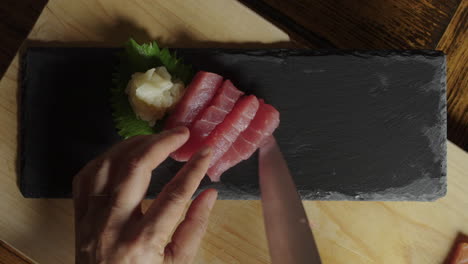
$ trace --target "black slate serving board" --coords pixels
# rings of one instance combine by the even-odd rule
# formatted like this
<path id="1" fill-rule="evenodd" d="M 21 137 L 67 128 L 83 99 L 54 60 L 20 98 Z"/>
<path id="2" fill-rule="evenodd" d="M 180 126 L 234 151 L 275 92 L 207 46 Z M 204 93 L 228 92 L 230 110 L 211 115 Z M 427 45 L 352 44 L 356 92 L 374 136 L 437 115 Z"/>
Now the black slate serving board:
<path id="1" fill-rule="evenodd" d="M 275 135 L 290 167 L 302 199 L 339 200 L 433 200 L 446 195 L 446 78 L 445 55 L 436 51 L 348 51 L 179 49 L 178 54 L 197 69 L 216 72 L 232 80 L 240 89 L 258 96 L 275 106 L 281 112 L 281 123 Z M 117 60 L 115 54 L 120 50 L 107 48 L 30 48 L 23 57 L 22 72 L 20 143 L 20 187 L 24 197 L 70 197 L 72 176 L 86 163 L 120 139 L 114 127 L 108 102 L 109 90 L 112 86 L 111 75 Z M 220 192 L 220 199 L 259 199 L 257 168 L 257 155 L 238 165 L 223 175 L 221 183 L 212 184 L 206 177 L 199 188 L 216 187 Z M 147 197 L 154 197 L 182 165 L 168 158 L 154 173 Z"/>

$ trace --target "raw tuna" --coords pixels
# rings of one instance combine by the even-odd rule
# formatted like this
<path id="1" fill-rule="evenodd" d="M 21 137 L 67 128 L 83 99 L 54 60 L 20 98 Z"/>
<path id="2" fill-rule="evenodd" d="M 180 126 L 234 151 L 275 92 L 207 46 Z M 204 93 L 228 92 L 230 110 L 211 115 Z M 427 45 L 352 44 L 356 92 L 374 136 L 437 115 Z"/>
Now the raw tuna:
<path id="1" fill-rule="evenodd" d="M 242 98 L 238 101 L 230 113 L 226 117 L 222 123 L 218 125 L 208 137 L 204 143 L 204 144 L 212 147 L 212 156 L 210 166 L 214 165 L 229 149 L 243 131 L 247 128 L 257 112 L 259 105 L 259 101 L 255 96 L 251 95 Z M 212 179 L 213 181 L 217 179 Z"/>
<path id="2" fill-rule="evenodd" d="M 217 125 L 221 123 L 234 106 L 236 102 L 243 93 L 236 88 L 230 80 L 225 80 L 222 85 L 218 90 L 212 101 L 210 106 L 201 112 L 201 113 L 195 122 L 191 125 L 190 130 L 191 134 L 189 140 L 179 149 L 170 156 L 177 161 L 186 161 L 201 147 L 203 142 Z"/>
<path id="3" fill-rule="evenodd" d="M 167 120 L 165 124 L 165 129 L 170 129 L 179 126 L 185 126 L 189 127 L 201 111 L 205 109 L 211 101 L 217 90 L 222 83 L 223 77 L 214 73 L 199 71 L 195 76 L 190 84 L 186 89 L 185 93 L 181 100 L 177 103 L 176 107 Z"/>
<path id="4" fill-rule="evenodd" d="M 275 108 L 270 105 L 266 104 L 262 101 L 254 118 L 247 129 L 241 133 L 225 154 L 208 170 L 208 174 L 212 181 L 219 181 L 221 174 L 230 168 L 242 161 L 247 159 L 255 152 L 257 148 L 261 146 L 264 140 L 270 136 L 279 125 L 279 113 Z"/>

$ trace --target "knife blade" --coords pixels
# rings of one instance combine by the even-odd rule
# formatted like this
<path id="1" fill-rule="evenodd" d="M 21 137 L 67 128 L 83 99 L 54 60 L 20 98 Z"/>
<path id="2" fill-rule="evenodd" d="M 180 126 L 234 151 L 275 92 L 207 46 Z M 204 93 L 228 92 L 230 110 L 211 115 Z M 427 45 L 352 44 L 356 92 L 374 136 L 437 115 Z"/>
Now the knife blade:
<path id="1" fill-rule="evenodd" d="M 267 237 L 272 264 L 316 264 L 321 263 L 320 258 L 306 214 L 286 162 L 278 146 L 274 137 L 270 137 L 264 145 L 260 148 L 259 157 L 259 177 L 263 212 Z"/>

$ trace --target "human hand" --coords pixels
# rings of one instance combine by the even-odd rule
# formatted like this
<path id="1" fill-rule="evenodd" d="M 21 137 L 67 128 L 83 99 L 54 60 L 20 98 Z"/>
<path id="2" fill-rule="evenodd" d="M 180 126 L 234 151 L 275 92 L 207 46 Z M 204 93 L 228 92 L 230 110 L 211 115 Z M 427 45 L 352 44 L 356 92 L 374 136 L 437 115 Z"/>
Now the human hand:
<path id="1" fill-rule="evenodd" d="M 88 164 L 75 176 L 73 184 L 73 193 L 75 209 L 76 263 L 110 263 L 114 264 L 125 263 L 139 264 L 144 263 L 191 263 L 196 255 L 201 239 L 205 232 L 210 212 L 217 198 L 217 191 L 212 189 L 207 190 L 200 194 L 192 203 L 186 214 L 185 219 L 177 226 L 188 203 L 208 169 L 210 158 L 210 148 L 204 148 L 195 155 L 191 159 L 164 188 L 144 214 L 140 205 L 149 185 L 152 170 L 168 157 L 168 155 L 184 144 L 190 135 L 188 129 L 180 127 L 157 135 L 133 137 L 118 144 L 102 155 Z M 167 244 L 174 230 L 171 243 Z"/>

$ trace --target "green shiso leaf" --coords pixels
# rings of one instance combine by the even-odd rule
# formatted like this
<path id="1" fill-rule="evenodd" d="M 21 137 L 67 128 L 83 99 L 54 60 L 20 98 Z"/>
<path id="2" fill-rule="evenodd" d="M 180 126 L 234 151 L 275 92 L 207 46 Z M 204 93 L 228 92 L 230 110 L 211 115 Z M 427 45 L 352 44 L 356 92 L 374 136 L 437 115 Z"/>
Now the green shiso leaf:
<path id="1" fill-rule="evenodd" d="M 177 58 L 175 53 L 171 53 L 167 48 L 161 49 L 155 41 L 141 45 L 131 38 L 125 44 L 124 51 L 119 54 L 120 61 L 114 72 L 113 77 L 114 86 L 111 90 L 111 105 L 113 114 L 113 118 L 118 132 L 123 138 L 127 138 L 138 135 L 147 135 L 160 132 L 162 128 L 161 124 L 164 120 L 158 121 L 155 127 L 151 127 L 147 122 L 139 119 L 135 114 L 128 100 L 128 96 L 125 92 L 126 87 L 131 78 L 132 74 L 136 72 L 144 72 L 151 68 L 165 66 L 174 79 L 182 80 L 186 86 L 193 77 L 194 73 L 191 66 L 184 64 L 182 60 Z"/>

